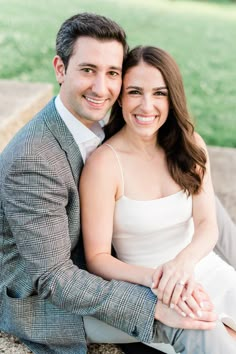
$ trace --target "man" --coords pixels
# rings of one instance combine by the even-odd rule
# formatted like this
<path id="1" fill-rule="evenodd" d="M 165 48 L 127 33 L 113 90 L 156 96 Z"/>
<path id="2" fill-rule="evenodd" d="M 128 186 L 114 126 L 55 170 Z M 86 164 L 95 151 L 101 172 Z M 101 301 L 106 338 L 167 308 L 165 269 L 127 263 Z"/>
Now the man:
<path id="1" fill-rule="evenodd" d="M 85 13 L 74 16 L 63 23 L 57 35 L 56 47 L 57 53 L 53 62 L 57 80 L 60 85 L 60 95 L 52 101 L 16 135 L 3 152 L 0 159 L 0 262 L 1 266 L 0 285 L 0 329 L 15 334 L 36 354 L 54 353 L 86 353 L 86 336 L 93 340 L 93 324 L 86 323 L 86 316 L 91 316 L 104 322 L 101 335 L 106 335 L 109 342 L 109 329 L 114 327 L 124 332 L 142 342 L 161 341 L 171 342 L 182 353 L 200 353 L 191 349 L 193 338 L 206 343 L 206 353 L 210 353 L 211 340 L 215 338 L 216 348 L 221 348 L 218 341 L 221 330 L 218 325 L 211 331 L 203 331 L 214 327 L 216 318 L 212 311 L 203 311 L 202 318 L 197 320 L 182 317 L 172 310 L 163 306 L 148 288 L 128 283 L 115 281 L 108 282 L 87 272 L 85 268 L 81 234 L 78 183 L 80 173 L 87 156 L 103 139 L 102 131 L 98 123 L 106 114 L 117 98 L 120 90 L 122 63 L 127 47 L 124 31 L 114 22 L 101 16 Z M 184 328 L 188 331 L 172 329 L 166 326 Z M 190 329 L 203 329 L 196 333 Z M 219 349 L 215 349 L 214 354 L 220 353 Z M 84 320 L 86 324 L 86 334 L 84 328 Z M 146 350 L 141 346 L 142 353 Z"/>

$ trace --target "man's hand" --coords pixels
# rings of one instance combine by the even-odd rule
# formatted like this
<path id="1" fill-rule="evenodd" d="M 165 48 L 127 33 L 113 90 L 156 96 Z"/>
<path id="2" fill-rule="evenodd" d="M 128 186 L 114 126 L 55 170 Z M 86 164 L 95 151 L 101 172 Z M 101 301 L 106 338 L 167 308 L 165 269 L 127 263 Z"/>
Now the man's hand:
<path id="1" fill-rule="evenodd" d="M 192 318 L 196 317 L 201 318 L 203 309 L 205 311 L 212 312 L 214 308 L 213 304 L 209 296 L 204 289 L 199 283 L 195 283 L 194 291 L 193 292 L 190 296 L 183 292 L 183 294 L 177 305 L 174 307 L 176 311 L 180 314 L 185 317 L 188 316 Z"/>

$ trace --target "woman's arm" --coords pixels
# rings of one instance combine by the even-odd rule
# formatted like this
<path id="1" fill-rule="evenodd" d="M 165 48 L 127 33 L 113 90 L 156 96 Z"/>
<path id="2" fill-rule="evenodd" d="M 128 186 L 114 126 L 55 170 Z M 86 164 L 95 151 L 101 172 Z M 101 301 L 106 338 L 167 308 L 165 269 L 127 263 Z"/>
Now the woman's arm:
<path id="1" fill-rule="evenodd" d="M 127 281 L 151 287 L 153 269 L 137 266 L 127 264 L 117 259 L 111 255 L 111 249 L 113 229 L 113 217 L 116 200 L 120 197 L 121 191 L 121 177 L 119 168 L 112 151 L 107 146 L 100 146 L 91 156 L 86 163 L 81 176 L 79 189 L 81 201 L 81 220 L 87 267 L 91 272 L 109 280 L 112 279 Z"/>
<path id="2" fill-rule="evenodd" d="M 205 150 L 207 157 L 206 172 L 203 181 L 201 193 L 193 196 L 193 210 L 194 232 L 192 242 L 179 253 L 174 259 L 160 267 L 158 267 L 155 273 L 155 285 L 157 288 L 156 292 L 159 298 L 166 304 L 176 305 L 181 295 L 186 297 L 190 296 L 193 289 L 193 273 L 195 265 L 214 248 L 217 241 L 218 232 L 215 209 L 215 201 L 213 188 L 211 179 L 209 158 L 207 152 L 206 146 L 201 137 L 197 134 L 195 135 L 198 146 Z M 181 283 L 183 283 L 186 287 L 187 291 L 186 291 Z"/>
<path id="3" fill-rule="evenodd" d="M 206 168 L 206 172 L 203 180 L 202 189 L 200 193 L 193 196 L 193 212 L 194 230 L 194 234 L 191 242 L 177 257 L 177 258 L 189 260 L 190 259 L 195 265 L 214 248 L 218 238 L 218 230 L 216 217 L 215 204 L 215 199 L 213 187 L 211 178 L 209 157 L 207 151 L 206 145 L 200 136 L 196 134 L 196 138 L 197 142 L 202 149 L 206 152 L 207 159 Z"/>

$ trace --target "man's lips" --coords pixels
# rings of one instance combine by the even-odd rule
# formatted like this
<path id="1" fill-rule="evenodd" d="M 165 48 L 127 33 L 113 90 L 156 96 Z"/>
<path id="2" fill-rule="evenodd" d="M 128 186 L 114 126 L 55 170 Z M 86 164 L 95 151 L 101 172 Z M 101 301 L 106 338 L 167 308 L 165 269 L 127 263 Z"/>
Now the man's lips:
<path id="1" fill-rule="evenodd" d="M 92 97 L 94 98 L 87 96 L 83 96 L 86 100 L 87 101 L 93 105 L 103 105 L 106 101 L 107 99 L 96 98 Z"/>

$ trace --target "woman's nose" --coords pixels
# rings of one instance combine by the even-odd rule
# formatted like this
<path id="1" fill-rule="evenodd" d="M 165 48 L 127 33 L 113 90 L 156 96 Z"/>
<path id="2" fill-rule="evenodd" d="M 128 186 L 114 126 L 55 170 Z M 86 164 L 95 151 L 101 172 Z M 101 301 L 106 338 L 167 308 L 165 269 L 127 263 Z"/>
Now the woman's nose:
<path id="1" fill-rule="evenodd" d="M 149 112 L 153 107 L 153 103 L 151 97 L 147 96 L 144 95 L 142 99 L 142 108 L 146 113 L 146 111 Z"/>

